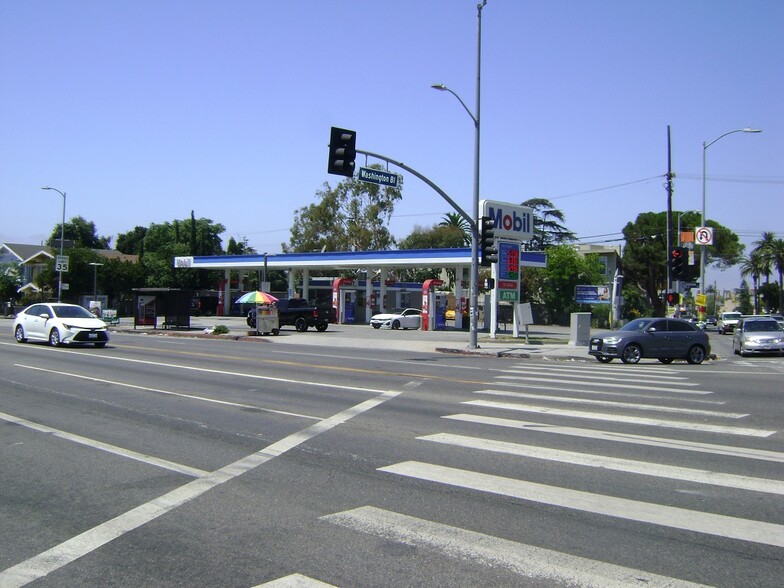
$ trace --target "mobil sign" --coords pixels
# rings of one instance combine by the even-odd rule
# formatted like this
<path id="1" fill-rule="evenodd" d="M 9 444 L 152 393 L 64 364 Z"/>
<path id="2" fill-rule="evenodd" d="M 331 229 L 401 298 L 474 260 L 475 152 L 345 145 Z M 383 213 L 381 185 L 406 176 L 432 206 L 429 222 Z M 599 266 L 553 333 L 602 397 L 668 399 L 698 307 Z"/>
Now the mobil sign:
<path id="1" fill-rule="evenodd" d="M 495 227 L 495 238 L 510 239 L 523 242 L 533 239 L 533 211 L 530 207 L 526 207 L 503 202 L 488 200 L 481 200 L 480 205 L 480 215 L 493 218 Z"/>

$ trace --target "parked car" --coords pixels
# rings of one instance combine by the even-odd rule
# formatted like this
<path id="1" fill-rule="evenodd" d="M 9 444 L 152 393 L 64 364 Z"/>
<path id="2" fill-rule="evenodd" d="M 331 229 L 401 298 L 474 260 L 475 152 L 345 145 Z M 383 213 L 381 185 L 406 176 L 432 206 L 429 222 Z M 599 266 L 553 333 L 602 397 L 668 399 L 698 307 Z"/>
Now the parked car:
<path id="1" fill-rule="evenodd" d="M 93 344 L 97 347 L 104 347 L 110 339 L 106 323 L 81 306 L 63 303 L 40 303 L 29 306 L 17 314 L 13 323 L 13 332 L 16 339 L 20 344 L 29 340 L 34 341 L 46 341 L 53 346 L 64 344 Z"/>
<path id="2" fill-rule="evenodd" d="M 401 309 L 393 309 L 390 313 L 377 314 L 371 317 L 370 325 L 376 329 L 382 328 L 401 329 L 419 329 L 421 325 L 421 310 L 413 308 Z"/>
<path id="3" fill-rule="evenodd" d="M 734 353 L 744 356 L 756 353 L 778 353 L 784 355 L 784 332 L 777 320 L 771 317 L 752 317 L 743 317 L 735 328 L 733 336 L 732 347 Z"/>
<path id="4" fill-rule="evenodd" d="M 717 325 L 718 331 L 720 335 L 733 332 L 735 327 L 743 315 L 739 312 L 725 312 L 720 315 Z"/>
<path id="5" fill-rule="evenodd" d="M 666 365 L 676 359 L 684 359 L 692 364 L 701 364 L 709 355 L 711 350 L 708 334 L 686 320 L 671 318 L 639 318 L 628 323 L 619 330 L 606 333 L 590 338 L 589 353 L 603 363 L 608 363 L 615 358 L 620 358 L 623 363 L 635 364 L 642 358 L 655 358 Z"/>
<path id="6" fill-rule="evenodd" d="M 281 299 L 276 302 L 279 326 L 294 326 L 297 331 L 304 332 L 310 327 L 314 327 L 320 332 L 326 331 L 330 323 L 336 323 L 336 310 L 329 304 L 314 306 L 305 299 L 293 298 L 291 299 Z M 246 321 L 248 326 L 255 329 L 257 308 L 253 307 L 247 312 Z"/>

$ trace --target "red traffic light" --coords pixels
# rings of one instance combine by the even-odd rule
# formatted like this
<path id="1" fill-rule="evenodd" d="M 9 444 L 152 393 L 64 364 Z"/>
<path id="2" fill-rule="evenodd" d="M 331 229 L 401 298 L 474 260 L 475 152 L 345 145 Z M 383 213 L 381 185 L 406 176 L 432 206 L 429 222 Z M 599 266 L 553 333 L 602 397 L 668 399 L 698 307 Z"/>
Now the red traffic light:
<path id="1" fill-rule="evenodd" d="M 671 257 L 674 259 L 681 258 L 683 255 L 683 249 L 681 248 L 674 248 L 671 252 Z"/>

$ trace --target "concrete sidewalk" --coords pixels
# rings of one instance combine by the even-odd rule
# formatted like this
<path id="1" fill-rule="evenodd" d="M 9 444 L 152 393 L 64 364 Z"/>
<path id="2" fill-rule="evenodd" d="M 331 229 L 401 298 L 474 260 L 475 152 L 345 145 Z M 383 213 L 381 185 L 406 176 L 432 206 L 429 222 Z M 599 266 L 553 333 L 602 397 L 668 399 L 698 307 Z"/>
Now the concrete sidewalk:
<path id="1" fill-rule="evenodd" d="M 494 340 L 485 332 L 478 332 L 478 349 L 468 349 L 469 335 L 467 331 L 449 329 L 437 331 L 402 330 L 376 330 L 367 325 L 354 325 L 336 324 L 330 325 L 327 331 L 321 333 L 311 329 L 304 333 L 297 332 L 291 327 L 284 327 L 278 336 L 266 335 L 256 335 L 247 327 L 244 317 L 191 317 L 191 330 L 153 329 L 146 327 L 133 328 L 133 319 L 122 319 L 120 325 L 109 327 L 113 331 L 129 333 L 165 335 L 185 337 L 205 336 L 215 326 L 224 325 L 230 332 L 222 337 L 240 340 L 250 340 L 279 345 L 293 344 L 327 347 L 448 353 L 529 359 L 590 360 L 587 346 L 575 346 L 568 343 L 569 327 L 535 325 L 529 327 L 528 343 L 523 335 L 515 339 L 510 332 L 501 332 Z"/>

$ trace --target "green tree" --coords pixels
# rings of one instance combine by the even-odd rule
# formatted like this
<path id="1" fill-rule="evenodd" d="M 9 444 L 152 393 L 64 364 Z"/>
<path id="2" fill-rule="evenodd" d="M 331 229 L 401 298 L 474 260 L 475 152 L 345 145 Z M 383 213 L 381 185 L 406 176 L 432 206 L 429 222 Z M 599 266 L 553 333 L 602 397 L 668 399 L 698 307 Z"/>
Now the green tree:
<path id="1" fill-rule="evenodd" d="M 333 188 L 327 183 L 316 195 L 319 201 L 299 209 L 294 213 L 294 222 L 290 230 L 289 244 L 282 244 L 283 252 L 306 252 L 322 250 L 335 251 L 389 250 L 396 241 L 387 227 L 393 213 L 395 202 L 401 199 L 401 187 L 384 187 L 349 177 Z M 373 164 L 372 168 L 381 169 L 381 165 Z"/>
<path id="2" fill-rule="evenodd" d="M 146 232 L 143 244 L 144 256 L 141 261 L 143 268 L 147 287 L 167 287 L 200 289 L 215 288 L 222 275 L 220 271 L 174 268 L 173 257 L 198 255 L 203 256 L 223 254 L 220 236 L 225 230 L 224 226 L 202 217 L 197 220 L 192 212 L 190 219 L 150 225 Z"/>
<path id="3" fill-rule="evenodd" d="M 769 266 L 763 252 L 759 249 L 755 249 L 746 257 L 742 260 L 740 269 L 742 277 L 750 276 L 752 279 L 754 294 L 753 302 L 754 314 L 758 314 L 759 310 L 759 282 L 761 277 Z"/>
<path id="4" fill-rule="evenodd" d="M 124 254 L 137 255 L 143 258 L 144 250 L 144 239 L 148 229 L 137 225 L 133 230 L 126 233 L 122 233 L 118 235 L 116 249 Z"/>
<path id="5" fill-rule="evenodd" d="M 410 234 L 399 242 L 399 249 L 427 249 L 450 248 L 459 248 L 464 246 L 465 233 L 459 225 L 440 223 L 429 228 L 424 228 L 416 225 Z M 400 278 L 406 281 L 414 281 L 421 282 L 430 278 L 438 279 L 441 274 L 441 268 L 422 268 L 405 270 L 405 275 Z M 454 284 L 455 274 L 454 269 L 448 269 L 447 274 L 450 282 L 450 286 Z"/>
<path id="6" fill-rule="evenodd" d="M 532 208 L 533 212 L 533 237 L 530 242 L 530 250 L 540 251 L 555 245 L 570 243 L 576 240 L 575 234 L 564 226 L 565 218 L 563 212 L 555 208 L 550 200 L 542 198 L 533 198 L 520 203 L 524 206 Z"/>
<path id="7" fill-rule="evenodd" d="M 471 242 L 471 233 L 469 224 L 463 216 L 456 212 L 450 212 L 445 214 L 441 221 L 438 223 L 438 227 L 450 228 L 459 230 L 462 237 L 462 246 L 468 246 Z"/>
<path id="8" fill-rule="evenodd" d="M 752 314 L 754 309 L 751 301 L 751 297 L 748 284 L 744 278 L 737 292 L 737 301 L 738 299 L 737 311 L 743 314 Z"/>
<path id="9" fill-rule="evenodd" d="M 754 251 L 758 252 L 762 259 L 762 263 L 766 266 L 766 270 L 762 274 L 765 278 L 766 285 L 768 283 L 770 274 L 776 272 L 778 276 L 778 299 L 775 306 L 782 309 L 782 297 L 784 293 L 784 239 L 777 239 L 774 232 L 763 232 L 760 239 L 754 243 L 755 247 Z"/>
<path id="10" fill-rule="evenodd" d="M 16 264 L 12 263 L 0 265 L 0 304 L 10 300 L 16 300 L 18 297 L 17 291 L 22 286 L 20 273 Z"/>
<path id="11" fill-rule="evenodd" d="M 63 302 L 76 302 L 79 296 L 92 294 L 94 283 L 94 272 L 96 271 L 89 263 L 99 263 L 104 264 L 106 260 L 93 249 L 78 243 L 67 250 L 69 261 L 68 272 L 63 273 L 62 280 L 64 284 L 68 284 L 68 289 L 63 291 L 61 298 Z M 54 268 L 54 260 L 50 260 L 45 267 L 36 278 L 36 285 L 57 293 L 58 281 L 58 274 Z M 98 273 L 103 277 L 102 268 L 98 268 Z"/>
<path id="12" fill-rule="evenodd" d="M 634 222 L 627 223 L 623 230 L 625 241 L 622 262 L 626 284 L 639 286 L 647 297 L 647 303 L 655 316 L 663 316 L 665 306 L 658 293 L 666 289 L 667 265 L 668 253 L 666 247 L 666 237 L 667 229 L 666 212 L 646 212 L 638 215 Z M 707 248 L 706 265 L 712 264 L 725 269 L 738 263 L 743 250 L 743 246 L 734 232 L 709 219 L 706 224 L 714 228 L 714 245 Z M 697 264 L 690 269 L 693 276 L 699 274 L 699 268 Z"/>
<path id="13" fill-rule="evenodd" d="M 111 237 L 101 237 L 97 236 L 95 223 L 87 220 L 80 216 L 76 216 L 65 223 L 64 236 L 66 241 L 72 241 L 74 245 L 79 245 L 92 249 L 108 249 L 111 241 Z M 48 240 L 47 244 L 55 249 L 59 249 L 59 242 L 61 235 L 61 224 L 57 224 Z"/>
<path id="14" fill-rule="evenodd" d="M 592 254 L 583 257 L 570 245 L 557 245 L 548 248 L 548 259 L 547 268 L 524 268 L 523 276 L 524 284 L 524 299 L 540 304 L 546 321 L 559 324 L 569 324 L 570 313 L 591 310 L 585 305 L 577 304 L 574 299 L 576 285 L 584 284 L 603 284 L 605 279 L 602 273 L 603 267 L 597 256 Z"/>

